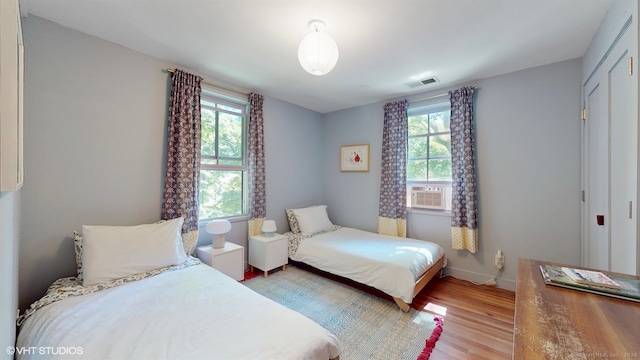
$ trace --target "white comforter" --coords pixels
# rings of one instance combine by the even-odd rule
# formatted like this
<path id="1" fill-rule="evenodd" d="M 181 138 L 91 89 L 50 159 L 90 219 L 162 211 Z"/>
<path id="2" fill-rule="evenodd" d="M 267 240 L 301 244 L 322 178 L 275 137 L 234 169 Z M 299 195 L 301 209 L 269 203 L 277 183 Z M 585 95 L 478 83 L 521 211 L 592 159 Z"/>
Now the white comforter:
<path id="1" fill-rule="evenodd" d="M 16 349 L 19 359 L 58 359 L 62 358 L 113 359 L 325 359 L 338 357 L 340 351 L 338 339 L 328 331 L 304 316 L 256 293 L 207 265 L 196 265 L 185 269 L 166 273 L 91 294 L 68 298 L 43 307 L 26 320 L 19 334 Z"/>
<path id="2" fill-rule="evenodd" d="M 407 303 L 412 303 L 416 280 L 440 259 L 444 255 L 444 251 L 439 245 L 430 242 L 406 238 L 387 236 L 346 227 L 337 230 L 302 239 L 295 253 L 291 258 L 296 261 L 302 262 L 327 272 L 344 277 L 380 290 Z"/>

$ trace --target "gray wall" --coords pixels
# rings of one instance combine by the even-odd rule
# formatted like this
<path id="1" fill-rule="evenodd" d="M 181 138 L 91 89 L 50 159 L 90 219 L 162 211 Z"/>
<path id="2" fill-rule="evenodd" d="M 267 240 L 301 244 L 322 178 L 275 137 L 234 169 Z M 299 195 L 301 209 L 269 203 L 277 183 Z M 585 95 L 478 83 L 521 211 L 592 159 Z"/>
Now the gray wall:
<path id="1" fill-rule="evenodd" d="M 383 104 L 374 104 L 347 109 L 336 112 L 325 114 L 324 127 L 325 146 L 324 151 L 324 197 L 330 219 L 336 224 L 376 232 L 377 228 L 382 145 L 383 117 Z M 341 145 L 370 144 L 370 172 L 341 172 L 339 162 Z"/>
<path id="2" fill-rule="evenodd" d="M 20 224 L 20 217 L 21 191 L 15 192 L 0 192 L 0 284 L 2 284 L 0 295 L 0 358 L 5 359 L 12 359 L 13 357 L 4 350 L 15 344 L 16 329 L 15 324 L 16 309 L 18 308 L 18 248 Z"/>
<path id="3" fill-rule="evenodd" d="M 72 242 L 72 230 L 81 230 L 82 224 L 130 225 L 158 221 L 160 214 L 166 157 L 166 120 L 169 77 L 163 69 L 176 66 L 30 15 L 23 23 L 25 42 L 25 182 L 23 193 L 19 304 L 23 309 L 43 295 L 48 285 L 57 278 L 75 275 L 76 268 Z M 278 228 L 285 230 L 284 206 L 322 201 L 321 170 L 316 164 L 322 163 L 322 115 L 266 96 L 264 106 L 267 169 L 268 209 L 267 216 L 278 220 Z M 246 221 L 234 222 L 227 240 L 246 246 Z M 208 244 L 211 236 L 201 230 L 199 244 Z M 294 152 L 287 147 L 290 141 L 296 147 Z"/>
<path id="4" fill-rule="evenodd" d="M 438 243 L 446 250 L 449 259 L 448 273 L 475 281 L 483 281 L 495 275 L 494 254 L 500 248 L 506 255 L 506 265 L 499 286 L 514 289 L 517 257 L 525 257 L 575 264 L 580 262 L 580 95 L 581 61 L 577 59 L 477 81 L 472 84 L 479 86 L 476 99 L 477 157 L 479 200 L 480 251 L 476 254 L 452 250 L 449 237 L 450 216 L 415 210 L 408 215 L 408 236 Z M 377 219 L 383 115 L 383 102 L 331 113 L 325 116 L 325 157 L 324 196 L 332 220 L 343 225 L 376 231 Z M 340 173 L 337 153 L 341 144 L 371 143 L 371 170 L 367 173 Z M 419 99 L 446 92 L 445 90 L 411 96 Z M 448 101 L 445 96 L 438 101 Z"/>
<path id="5" fill-rule="evenodd" d="M 76 270 L 72 236 L 83 224 L 128 225 L 157 221 L 160 217 L 165 139 L 168 76 L 161 71 L 167 64 L 124 48 L 60 26 L 30 15 L 23 23 L 25 47 L 25 124 L 24 129 L 25 183 L 23 189 L 22 241 L 20 249 L 20 304 L 23 309 L 31 302 L 37 299 L 56 278 L 75 275 Z"/>
<path id="6" fill-rule="evenodd" d="M 323 199 L 322 175 L 324 170 L 322 165 L 324 144 L 322 115 L 307 109 L 273 98 L 266 97 L 264 103 L 265 141 L 266 163 L 267 197 L 267 218 L 276 220 L 278 232 L 284 232 L 290 230 L 285 213 L 285 208 L 293 208 L 322 203 Z"/>

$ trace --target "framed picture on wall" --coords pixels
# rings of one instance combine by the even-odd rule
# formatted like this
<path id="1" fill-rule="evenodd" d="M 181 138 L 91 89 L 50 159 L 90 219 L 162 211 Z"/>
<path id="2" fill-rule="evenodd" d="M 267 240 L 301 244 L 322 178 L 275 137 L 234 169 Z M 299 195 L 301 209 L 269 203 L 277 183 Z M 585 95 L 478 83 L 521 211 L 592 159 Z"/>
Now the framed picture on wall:
<path id="1" fill-rule="evenodd" d="M 369 172 L 369 144 L 359 144 L 357 145 L 346 145 L 340 147 L 340 171 L 357 172 Z"/>

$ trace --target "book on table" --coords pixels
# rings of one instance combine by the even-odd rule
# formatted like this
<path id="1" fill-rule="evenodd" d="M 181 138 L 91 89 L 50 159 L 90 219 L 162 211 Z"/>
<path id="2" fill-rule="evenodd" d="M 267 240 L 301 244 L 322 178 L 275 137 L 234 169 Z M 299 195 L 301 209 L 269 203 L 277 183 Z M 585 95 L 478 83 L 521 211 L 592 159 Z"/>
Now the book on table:
<path id="1" fill-rule="evenodd" d="M 578 290 L 638 302 L 640 302 L 640 280 L 613 275 L 595 271 L 556 266 L 555 265 L 540 265 L 541 273 L 546 284 Z M 580 281 L 574 280 L 575 277 Z"/>

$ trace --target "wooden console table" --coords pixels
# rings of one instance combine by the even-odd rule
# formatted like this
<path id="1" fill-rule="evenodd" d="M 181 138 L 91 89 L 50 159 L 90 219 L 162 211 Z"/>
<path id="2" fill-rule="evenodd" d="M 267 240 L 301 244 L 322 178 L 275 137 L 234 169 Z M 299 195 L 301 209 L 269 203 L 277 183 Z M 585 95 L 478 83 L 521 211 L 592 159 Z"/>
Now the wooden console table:
<path id="1" fill-rule="evenodd" d="M 514 344 L 513 359 L 521 360 L 542 359 L 640 359 L 640 303 L 545 284 L 541 275 L 539 265 L 550 263 L 520 258 L 518 262 L 514 330 Z M 634 276 L 615 274 L 622 277 L 639 278 Z"/>

